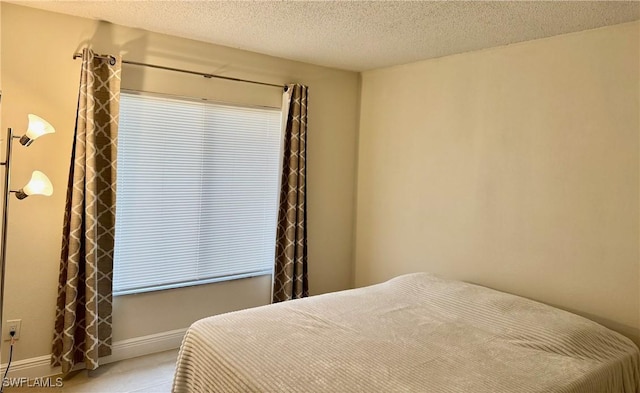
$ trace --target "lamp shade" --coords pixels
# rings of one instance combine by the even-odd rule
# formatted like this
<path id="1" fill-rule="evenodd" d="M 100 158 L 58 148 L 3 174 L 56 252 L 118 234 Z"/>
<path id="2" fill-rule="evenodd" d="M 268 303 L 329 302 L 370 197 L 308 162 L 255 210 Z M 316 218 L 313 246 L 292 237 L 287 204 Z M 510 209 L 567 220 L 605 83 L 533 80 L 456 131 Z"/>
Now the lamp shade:
<path id="1" fill-rule="evenodd" d="M 38 116 L 33 114 L 29 114 L 28 117 L 29 121 L 27 130 L 25 134 L 20 139 L 20 143 L 25 146 L 29 146 L 33 141 L 43 135 L 53 133 L 55 132 L 55 128 L 49 123 L 45 120 Z"/>
<path id="2" fill-rule="evenodd" d="M 30 180 L 23 188 L 16 192 L 17 199 L 23 199 L 30 195 L 38 195 L 51 196 L 53 192 L 53 188 L 52 184 L 48 178 L 45 174 L 39 171 L 34 171 Z"/>

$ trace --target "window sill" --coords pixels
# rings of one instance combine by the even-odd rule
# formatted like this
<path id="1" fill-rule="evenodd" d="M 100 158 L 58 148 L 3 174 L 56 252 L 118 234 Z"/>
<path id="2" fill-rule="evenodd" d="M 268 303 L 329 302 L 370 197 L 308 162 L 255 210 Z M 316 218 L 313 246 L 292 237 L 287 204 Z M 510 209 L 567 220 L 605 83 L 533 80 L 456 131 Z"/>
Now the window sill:
<path id="1" fill-rule="evenodd" d="M 229 281 L 261 276 L 268 275 L 273 275 L 273 270 L 262 270 L 264 271 L 259 271 L 239 274 L 221 277 L 212 278 L 204 280 L 191 281 L 185 282 L 168 284 L 149 287 L 132 289 L 117 291 L 113 291 L 113 297 L 131 295 L 180 288 Z"/>

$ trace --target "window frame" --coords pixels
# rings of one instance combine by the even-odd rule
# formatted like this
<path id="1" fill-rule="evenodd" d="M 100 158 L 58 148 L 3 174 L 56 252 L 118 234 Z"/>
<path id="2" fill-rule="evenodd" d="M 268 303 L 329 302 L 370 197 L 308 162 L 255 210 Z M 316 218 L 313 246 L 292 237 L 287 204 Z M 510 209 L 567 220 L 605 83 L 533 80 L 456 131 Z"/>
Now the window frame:
<path id="1" fill-rule="evenodd" d="M 147 96 L 215 105 L 240 108 L 266 110 L 280 113 L 280 121 L 277 174 L 275 216 L 274 225 L 276 229 L 276 237 L 277 235 L 277 230 L 281 189 L 283 160 L 284 138 L 284 127 L 286 123 L 282 106 L 278 107 L 265 105 L 251 105 L 242 103 L 228 102 L 206 98 L 200 98 L 173 94 L 122 88 L 120 94 Z M 263 269 L 255 271 L 211 278 L 173 283 L 154 285 L 132 289 L 119 290 L 111 292 L 114 297 L 153 292 L 171 289 L 184 288 L 215 283 L 255 277 L 270 276 L 272 281 L 275 273 L 275 246 L 273 252 L 273 262 L 269 269 Z M 114 252 L 115 246 L 116 235 L 114 226 Z M 115 270 L 115 254 L 114 256 L 114 272 Z M 117 198 L 116 200 L 116 213 L 117 211 Z"/>

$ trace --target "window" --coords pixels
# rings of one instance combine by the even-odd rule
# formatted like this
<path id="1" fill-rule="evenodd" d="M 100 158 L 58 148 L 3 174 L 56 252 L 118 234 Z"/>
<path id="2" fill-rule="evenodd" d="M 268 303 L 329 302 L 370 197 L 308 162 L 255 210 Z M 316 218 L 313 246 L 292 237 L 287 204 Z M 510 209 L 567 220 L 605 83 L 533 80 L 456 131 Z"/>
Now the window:
<path id="1" fill-rule="evenodd" d="M 281 110 L 213 104 L 209 102 L 124 92 L 121 96 L 118 144 L 118 165 L 113 290 L 118 295 L 164 289 L 272 273 L 274 264 L 281 147 Z"/>

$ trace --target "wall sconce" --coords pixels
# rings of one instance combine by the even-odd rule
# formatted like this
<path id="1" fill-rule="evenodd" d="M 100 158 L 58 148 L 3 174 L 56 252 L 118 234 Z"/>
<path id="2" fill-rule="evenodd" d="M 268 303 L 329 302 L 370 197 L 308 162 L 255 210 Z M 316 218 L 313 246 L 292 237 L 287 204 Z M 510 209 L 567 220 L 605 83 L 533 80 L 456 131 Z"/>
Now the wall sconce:
<path id="1" fill-rule="evenodd" d="M 26 147 L 30 145 L 38 138 L 43 135 L 56 132 L 54 127 L 43 119 L 33 114 L 29 114 L 27 131 L 21 136 L 14 136 L 12 128 L 8 128 L 7 132 L 5 161 L 0 163 L 0 165 L 5 167 L 4 181 L 2 225 L 2 231 L 0 261 L 0 332 L 2 331 L 3 319 L 4 285 L 6 253 L 8 213 L 9 195 L 15 192 L 17 199 L 23 199 L 31 195 L 43 195 L 48 196 L 52 195 L 53 189 L 52 184 L 45 174 L 39 171 L 34 171 L 30 180 L 25 186 L 20 189 L 15 191 L 10 189 L 10 177 L 11 161 L 12 143 L 14 139 L 19 139 L 21 144 Z M 4 337 L 0 337 L 0 349 L 1 343 Z"/>

